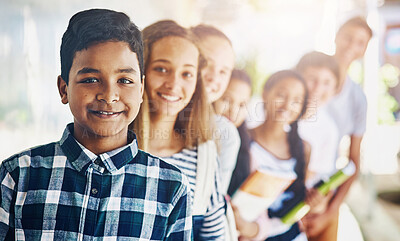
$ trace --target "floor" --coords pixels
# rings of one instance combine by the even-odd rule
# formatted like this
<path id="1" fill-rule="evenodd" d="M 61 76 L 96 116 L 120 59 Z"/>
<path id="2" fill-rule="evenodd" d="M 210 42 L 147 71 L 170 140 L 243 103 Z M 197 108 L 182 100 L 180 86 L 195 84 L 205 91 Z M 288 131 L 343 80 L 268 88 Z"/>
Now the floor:
<path id="1" fill-rule="evenodd" d="M 361 230 L 364 241 L 400 241 L 400 175 L 363 175 L 354 184 L 347 198 L 346 202 L 350 208 L 351 212 L 356 219 Z M 339 241 L 354 241 L 349 230 Z M 398 202 L 397 204 L 387 200 L 387 198 Z"/>

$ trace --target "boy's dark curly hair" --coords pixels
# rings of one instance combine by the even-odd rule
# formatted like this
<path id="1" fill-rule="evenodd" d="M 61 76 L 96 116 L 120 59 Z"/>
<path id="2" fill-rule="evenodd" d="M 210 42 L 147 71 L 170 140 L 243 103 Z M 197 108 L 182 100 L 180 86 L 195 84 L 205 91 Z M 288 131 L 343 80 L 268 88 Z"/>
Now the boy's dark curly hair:
<path id="1" fill-rule="evenodd" d="M 61 76 L 68 85 L 69 81 L 69 74 L 73 61 L 76 52 L 87 48 L 94 44 L 110 41 L 120 41 L 128 43 L 132 51 L 136 53 L 139 64 L 141 79 L 143 79 L 144 70 L 143 61 L 143 44 L 141 32 L 138 28 L 130 19 L 126 14 L 106 9 L 91 9 L 76 13 L 75 15 L 71 17 L 69 24 L 62 38 L 60 53 L 61 59 Z"/>

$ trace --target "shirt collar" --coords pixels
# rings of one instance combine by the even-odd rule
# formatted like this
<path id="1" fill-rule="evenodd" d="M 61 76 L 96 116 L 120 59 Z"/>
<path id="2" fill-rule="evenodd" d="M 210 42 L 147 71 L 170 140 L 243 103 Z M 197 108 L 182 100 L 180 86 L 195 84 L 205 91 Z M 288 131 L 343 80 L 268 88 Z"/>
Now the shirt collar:
<path id="1" fill-rule="evenodd" d="M 115 172 L 134 159 L 138 152 L 138 149 L 136 137 L 133 132 L 129 131 L 128 136 L 128 144 L 124 146 L 108 152 L 97 155 L 93 153 L 82 145 L 75 139 L 73 135 L 74 129 L 73 123 L 69 123 L 65 129 L 62 137 L 60 141 L 60 144 L 63 151 L 72 165 L 78 172 L 85 173 L 88 167 L 92 164 L 96 166 L 98 170 L 102 172 L 104 168 L 111 173 Z M 95 161 L 98 159 L 102 162 L 100 163 Z"/>

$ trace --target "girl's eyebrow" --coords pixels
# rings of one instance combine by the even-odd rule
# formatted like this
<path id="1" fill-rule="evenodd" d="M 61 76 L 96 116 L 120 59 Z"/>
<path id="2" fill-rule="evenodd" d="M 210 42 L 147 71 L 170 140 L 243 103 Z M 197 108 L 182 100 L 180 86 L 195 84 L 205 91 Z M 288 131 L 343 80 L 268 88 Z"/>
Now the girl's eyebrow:
<path id="1" fill-rule="evenodd" d="M 152 63 L 156 63 L 158 62 L 165 63 L 169 63 L 167 64 L 172 63 L 168 60 L 164 59 L 157 59 L 153 61 L 152 62 Z M 197 68 L 197 66 L 193 64 L 184 64 L 185 67 L 190 67 Z"/>

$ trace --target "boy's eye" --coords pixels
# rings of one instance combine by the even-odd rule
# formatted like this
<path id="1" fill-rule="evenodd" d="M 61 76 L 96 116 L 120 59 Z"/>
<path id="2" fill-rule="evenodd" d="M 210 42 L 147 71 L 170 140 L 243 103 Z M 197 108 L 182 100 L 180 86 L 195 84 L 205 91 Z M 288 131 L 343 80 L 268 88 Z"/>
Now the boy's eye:
<path id="1" fill-rule="evenodd" d="M 80 81 L 80 83 L 93 83 L 98 82 L 100 81 L 96 78 L 90 77 L 91 78 L 86 78 Z"/>
<path id="2" fill-rule="evenodd" d="M 134 82 L 126 78 L 122 78 L 118 80 L 119 83 L 128 84 L 130 84 Z"/>

